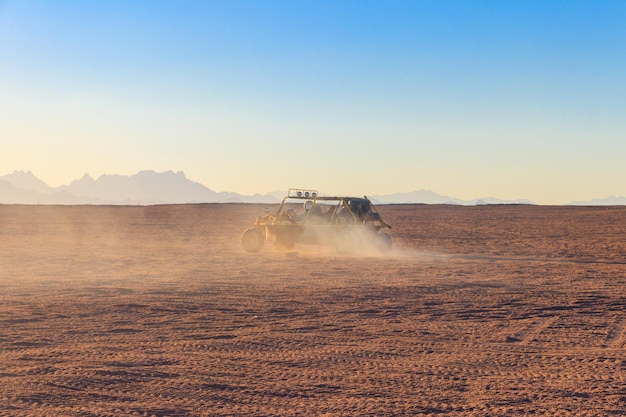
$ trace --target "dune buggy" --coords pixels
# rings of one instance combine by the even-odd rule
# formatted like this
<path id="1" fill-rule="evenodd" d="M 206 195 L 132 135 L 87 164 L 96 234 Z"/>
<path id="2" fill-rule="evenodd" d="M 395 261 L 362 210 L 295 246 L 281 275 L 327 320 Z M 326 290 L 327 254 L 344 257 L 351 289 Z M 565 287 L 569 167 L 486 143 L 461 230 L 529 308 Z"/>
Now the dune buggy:
<path id="1" fill-rule="evenodd" d="M 366 250 L 386 251 L 390 249 L 392 244 L 391 237 L 382 230 L 392 228 L 382 218 L 370 200 L 366 197 L 320 196 L 316 190 L 296 189 L 289 189 L 287 196 L 283 199 L 275 214 L 270 214 L 268 208 L 265 215 L 257 217 L 255 226 L 244 231 L 241 237 L 241 244 L 247 252 L 259 252 L 267 241 L 272 241 L 278 250 L 289 250 L 299 243 L 334 246 L 338 252 L 359 252 Z"/>

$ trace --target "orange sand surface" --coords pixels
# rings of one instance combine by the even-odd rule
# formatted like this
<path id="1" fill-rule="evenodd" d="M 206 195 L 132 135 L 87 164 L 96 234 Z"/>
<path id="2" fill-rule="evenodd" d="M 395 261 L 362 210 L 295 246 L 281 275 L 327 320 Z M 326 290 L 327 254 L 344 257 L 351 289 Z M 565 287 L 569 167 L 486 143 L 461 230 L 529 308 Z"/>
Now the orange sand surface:
<path id="1" fill-rule="evenodd" d="M 331 248 L 298 245 L 286 254 L 267 244 L 259 254 L 249 254 L 240 249 L 239 236 L 263 211 L 264 205 L 212 204 L 137 207 L 73 206 L 0 206 L 0 416 L 296 416 L 398 416 L 405 415 L 498 416 L 502 415 L 597 416 L 626 415 L 626 207 L 479 206 L 475 207 L 410 205 L 379 206 L 382 217 L 393 226 L 394 251 L 386 256 L 337 255 Z"/>

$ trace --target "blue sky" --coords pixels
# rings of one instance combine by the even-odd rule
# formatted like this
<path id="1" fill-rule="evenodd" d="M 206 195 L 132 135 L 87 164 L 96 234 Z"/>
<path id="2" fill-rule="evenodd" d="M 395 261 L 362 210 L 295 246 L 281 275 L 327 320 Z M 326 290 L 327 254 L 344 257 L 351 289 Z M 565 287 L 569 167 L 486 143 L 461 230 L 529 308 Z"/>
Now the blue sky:
<path id="1" fill-rule="evenodd" d="M 0 1 L 0 175 L 17 170 L 30 170 L 54 187 L 84 175 L 131 174 L 143 169 L 184 171 L 188 177 L 218 191 L 233 191 L 246 194 L 295 187 L 315 188 L 327 193 L 381 194 L 426 189 L 462 199 L 492 196 L 507 199 L 526 198 L 542 204 L 557 204 L 626 193 L 626 1 L 170 1 Z"/>

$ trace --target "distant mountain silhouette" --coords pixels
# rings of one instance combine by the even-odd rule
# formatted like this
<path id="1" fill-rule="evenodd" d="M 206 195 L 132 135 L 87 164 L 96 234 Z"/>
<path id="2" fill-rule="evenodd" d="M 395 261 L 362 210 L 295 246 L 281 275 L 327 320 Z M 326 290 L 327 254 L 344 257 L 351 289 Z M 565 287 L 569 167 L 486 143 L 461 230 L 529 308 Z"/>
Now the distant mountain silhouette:
<path id="1" fill-rule="evenodd" d="M 569 204 L 572 205 L 577 205 L 598 206 L 622 205 L 626 205 L 626 197 L 622 196 L 620 197 L 614 196 L 610 196 L 606 198 L 593 199 L 588 201 L 574 201 Z"/>
<path id="2" fill-rule="evenodd" d="M 87 174 L 69 184 L 52 188 L 29 171 L 17 171 L 0 177 L 0 204 L 113 204 L 142 205 L 188 203 L 222 203 L 226 202 L 263 203 L 267 204 L 280 202 L 286 191 L 275 191 L 267 194 L 243 195 L 231 192 L 216 192 L 199 183 L 188 179 L 183 172 L 166 171 L 161 173 L 146 170 L 130 176 L 120 175 L 103 175 L 95 179 Z M 411 192 L 369 196 L 375 202 L 383 204 L 446 204 L 469 205 L 496 204 L 535 204 L 528 200 L 503 200 L 491 197 L 487 197 L 471 200 L 463 200 L 448 196 L 438 194 L 430 190 L 419 190 Z M 573 205 L 626 205 L 626 197 L 612 197 L 584 202 L 572 202 Z"/>
<path id="3" fill-rule="evenodd" d="M 373 200 L 383 203 L 399 204 L 408 203 L 441 204 L 470 205 L 501 204 L 535 204 L 528 200 L 503 200 L 491 197 L 487 197 L 471 200 L 463 200 L 443 195 L 438 194 L 430 190 L 420 190 L 414 192 L 372 196 Z"/>
<path id="4" fill-rule="evenodd" d="M 34 176 L 31 171 L 15 171 L 12 173 L 0 178 L 0 179 L 5 181 L 12 185 L 15 189 L 22 190 L 29 190 L 37 193 L 48 194 L 53 193 L 55 190 L 38 178 Z"/>
<path id="5" fill-rule="evenodd" d="M 102 175 L 96 181 L 86 174 L 79 180 L 75 180 L 70 185 L 59 187 L 71 194 L 85 196 L 95 199 L 109 202 L 131 204 L 151 204 L 174 203 L 203 202 L 219 202 L 230 196 L 224 196 L 207 188 L 201 184 L 187 179 L 182 171 L 175 173 L 171 171 L 160 173 L 152 171 L 142 171 L 134 175 L 129 176 L 117 175 Z"/>
<path id="6" fill-rule="evenodd" d="M 88 204 L 92 203 L 96 204 L 101 202 L 91 199 L 72 195 L 64 191 L 52 188 L 47 192 L 39 192 L 34 190 L 18 188 L 10 182 L 0 177 L 0 204 Z"/>
<path id="7" fill-rule="evenodd" d="M 183 172 L 170 171 L 159 173 L 152 171 L 142 171 L 131 176 L 117 175 L 103 175 L 95 179 L 86 174 L 80 179 L 59 187 L 50 187 L 29 171 L 16 171 L 11 174 L 0 177 L 0 203 L 9 204 L 113 204 L 142 205 L 188 203 L 247 202 L 276 203 L 278 199 L 272 195 L 259 195 L 247 196 L 229 192 L 216 192 L 199 183 L 189 180 Z"/>
<path id="8" fill-rule="evenodd" d="M 393 203 L 397 204 L 412 203 L 437 204 L 460 204 L 457 200 L 447 196 L 440 195 L 430 190 L 421 190 L 405 193 L 397 193 L 385 195 L 376 195 L 371 197 L 374 201 L 378 201 L 382 203 Z"/>

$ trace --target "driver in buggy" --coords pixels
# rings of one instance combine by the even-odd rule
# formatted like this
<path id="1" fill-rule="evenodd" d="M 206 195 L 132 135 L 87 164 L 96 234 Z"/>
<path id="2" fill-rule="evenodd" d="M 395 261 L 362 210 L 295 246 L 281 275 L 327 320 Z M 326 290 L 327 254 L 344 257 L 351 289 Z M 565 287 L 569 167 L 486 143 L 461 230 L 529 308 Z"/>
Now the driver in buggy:
<path id="1" fill-rule="evenodd" d="M 320 205 L 315 205 L 312 200 L 308 200 L 302 206 L 303 210 L 301 214 L 296 214 L 295 210 L 291 208 L 287 211 L 287 217 L 294 223 L 302 223 L 306 222 L 317 223 L 323 223 L 326 219 L 324 215 L 324 211 Z"/>
<path id="2" fill-rule="evenodd" d="M 303 204 L 303 212 L 296 214 L 296 211 L 292 208 L 287 210 L 286 214 L 290 221 L 294 223 L 303 223 L 307 218 L 312 205 L 314 201 L 308 200 Z"/>

